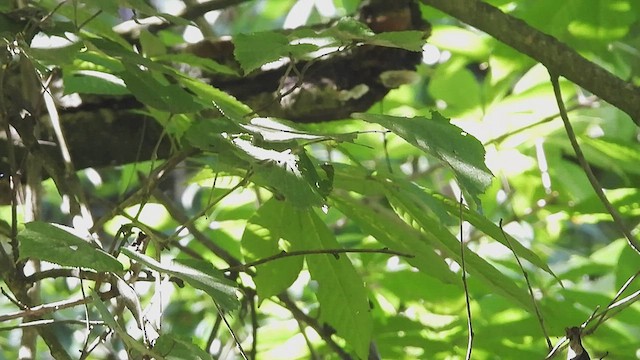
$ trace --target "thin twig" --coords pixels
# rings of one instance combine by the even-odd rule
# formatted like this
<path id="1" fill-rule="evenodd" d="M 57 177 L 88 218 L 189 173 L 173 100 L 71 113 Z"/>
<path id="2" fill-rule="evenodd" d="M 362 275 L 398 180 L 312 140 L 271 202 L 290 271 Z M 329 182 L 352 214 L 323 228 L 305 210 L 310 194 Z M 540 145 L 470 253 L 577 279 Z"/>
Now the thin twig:
<path id="1" fill-rule="evenodd" d="M 345 249 L 339 248 L 337 249 L 317 249 L 313 250 L 285 251 L 251 262 L 244 264 L 230 267 L 226 269 L 222 269 L 223 272 L 246 272 L 249 268 L 273 261 L 288 257 L 298 256 L 325 254 L 330 254 L 338 258 L 340 253 L 378 253 L 387 254 L 410 258 L 414 258 L 414 255 L 397 251 L 391 250 L 387 248 L 377 249 Z"/>
<path id="2" fill-rule="evenodd" d="M 207 352 L 211 351 L 211 347 L 213 342 L 217 337 L 218 331 L 220 326 L 222 322 L 222 316 L 219 314 L 217 318 L 211 331 L 206 344 L 205 349 Z"/>
<path id="3" fill-rule="evenodd" d="M 293 316 L 298 321 L 302 321 L 315 330 L 316 333 L 320 336 L 330 349 L 336 353 L 341 360 L 352 360 L 351 356 L 339 345 L 335 342 L 331 336 L 317 320 L 304 313 L 301 309 L 300 310 L 285 292 L 277 296 L 281 303 L 277 303 L 286 308 Z"/>
<path id="4" fill-rule="evenodd" d="M 83 325 L 87 322 L 85 320 L 67 319 L 68 320 L 50 319 L 42 319 L 33 321 L 20 323 L 12 326 L 0 327 L 0 331 L 8 331 L 16 329 L 23 328 L 35 327 L 52 325 L 61 324 L 74 324 Z M 89 325 L 98 325 L 100 326 L 105 325 L 103 321 L 89 321 Z"/>
<path id="5" fill-rule="evenodd" d="M 7 292 L 6 292 L 4 288 L 0 288 L 1 293 L 12 303 L 16 305 L 19 308 L 23 310 L 27 310 L 28 308 L 27 306 L 18 300 L 13 297 Z"/>
<path id="6" fill-rule="evenodd" d="M 527 272 L 521 262 L 518 255 L 515 251 L 513 247 L 509 238 L 506 234 L 503 228 L 502 219 L 500 219 L 499 224 L 500 229 L 504 239 L 505 239 L 516 260 L 518 265 L 522 272 L 530 295 L 535 312 L 537 318 L 543 333 L 549 350 L 551 350 L 553 347 L 552 343 L 544 325 L 544 320 L 541 313 L 537 303 L 535 297 Z"/>
<path id="7" fill-rule="evenodd" d="M 258 328 L 259 326 L 257 314 L 257 310 L 255 302 L 255 295 L 251 294 L 248 298 L 250 306 L 251 315 L 252 335 L 253 342 L 250 354 L 250 359 L 256 359 L 257 352 L 258 338 Z"/>
<path id="8" fill-rule="evenodd" d="M 465 250 L 465 245 L 463 237 L 463 198 L 461 194 L 459 202 L 460 211 L 459 215 L 460 227 L 460 244 L 461 262 L 462 280 L 465 294 L 466 310 L 467 314 L 468 336 L 468 342 L 465 360 L 470 360 L 471 358 L 473 341 L 474 334 L 473 332 L 472 321 L 472 316 L 470 304 L 470 300 L 469 291 L 467 283 L 466 273 Z"/>
<path id="9" fill-rule="evenodd" d="M 588 335 L 592 333 L 602 324 L 605 319 L 608 312 L 612 307 L 613 305 L 617 303 L 619 298 L 622 294 L 640 274 L 640 271 L 638 271 L 627 280 L 621 287 L 605 309 L 601 313 L 594 315 L 593 319 L 594 318 L 598 318 L 596 324 L 589 328 L 590 329 L 584 333 Z"/>
<path id="10" fill-rule="evenodd" d="M 219 316 L 221 317 L 230 333 L 241 355 L 244 360 L 248 360 L 248 358 L 242 347 L 242 346 L 238 338 L 224 315 L 224 314 L 218 304 L 214 300 L 214 303 L 218 312 Z"/>
<path id="11" fill-rule="evenodd" d="M 634 250 L 640 254 L 640 244 L 627 228 L 624 223 L 620 214 L 608 200 L 598 180 L 593 173 L 591 168 L 584 155 L 578 143 L 573 129 L 568 117 L 567 112 L 562 99 L 561 89 L 559 83 L 559 79 L 558 75 L 549 70 L 550 77 L 558 107 L 570 142 L 576 154 L 577 159 L 580 165 L 583 169 L 591 185 L 598 197 L 610 214 L 619 230 L 624 234 L 629 244 Z"/>
<path id="12" fill-rule="evenodd" d="M 27 317 L 33 317 L 40 316 L 61 310 L 62 309 L 68 308 L 84 304 L 92 301 L 92 297 L 86 297 L 70 300 L 64 300 L 56 302 L 35 306 L 25 310 L 4 315 L 0 315 L 0 322 L 2 322 L 13 319 Z M 101 299 L 108 299 L 118 295 L 117 291 L 108 291 L 100 294 Z"/>

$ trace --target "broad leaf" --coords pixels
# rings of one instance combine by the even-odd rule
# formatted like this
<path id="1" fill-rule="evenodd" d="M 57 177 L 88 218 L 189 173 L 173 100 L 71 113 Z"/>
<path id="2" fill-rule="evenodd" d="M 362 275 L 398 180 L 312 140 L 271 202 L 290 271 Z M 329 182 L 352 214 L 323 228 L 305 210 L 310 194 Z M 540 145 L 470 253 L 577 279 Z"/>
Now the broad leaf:
<path id="1" fill-rule="evenodd" d="M 166 358 L 153 350 L 147 348 L 143 343 L 135 339 L 130 335 L 119 324 L 95 291 L 93 289 L 91 295 L 93 301 L 91 303 L 97 310 L 105 324 L 115 332 L 125 344 L 129 352 L 137 352 L 151 357 L 155 359 L 162 360 Z"/>
<path id="2" fill-rule="evenodd" d="M 549 267 L 538 255 L 528 248 L 524 246 L 515 238 L 505 232 L 506 240 L 499 226 L 495 224 L 481 214 L 470 210 L 466 207 L 463 207 L 463 219 L 471 224 L 485 234 L 507 247 L 522 259 L 524 259 L 553 276 L 559 281 L 558 277 L 554 273 Z M 459 204 L 456 203 L 439 195 L 432 197 L 441 201 L 443 206 L 452 214 L 459 214 Z"/>
<path id="3" fill-rule="evenodd" d="M 337 334 L 346 340 L 354 349 L 359 358 L 363 359 L 367 358 L 372 327 L 369 304 L 366 290 L 360 277 L 346 255 L 335 256 L 322 254 L 316 255 L 307 255 L 306 260 L 312 279 L 318 282 L 319 287 L 317 295 L 320 306 L 320 320 L 327 323 L 336 330 Z M 340 247 L 333 234 L 311 208 L 297 211 L 289 215 L 289 223 L 296 227 L 304 230 L 304 234 L 293 245 L 308 250 L 335 249 Z"/>
<path id="4" fill-rule="evenodd" d="M 423 209 L 416 203 L 414 198 L 400 192 L 388 190 L 387 197 L 398 213 L 411 223 L 415 221 L 424 234 L 427 241 L 442 252 L 445 257 L 450 258 L 461 264 L 460 243 L 453 234 L 439 222 L 424 214 Z M 465 254 L 466 267 L 469 274 L 477 278 L 490 288 L 514 301 L 523 308 L 533 311 L 531 300 L 527 292 L 485 260 L 469 249 L 466 249 Z"/>
<path id="5" fill-rule="evenodd" d="M 123 266 L 119 261 L 109 254 L 85 240 L 73 234 L 71 228 L 67 232 L 66 227 L 43 222 L 31 222 L 24 225 L 25 229 L 18 234 L 20 255 L 21 259 L 31 258 L 50 262 L 61 265 L 93 269 L 99 272 L 119 272 L 123 270 Z"/>
<path id="6" fill-rule="evenodd" d="M 330 204 L 338 209 L 361 228 L 363 232 L 374 237 L 382 244 L 390 249 L 415 255 L 411 258 L 402 258 L 407 262 L 424 273 L 448 284 L 460 284 L 460 277 L 452 272 L 442 256 L 436 252 L 436 248 L 429 243 L 421 232 L 408 225 L 394 213 L 392 209 L 386 208 L 381 203 L 373 203 L 373 199 L 363 203 L 345 195 L 332 194 Z"/>
<path id="7" fill-rule="evenodd" d="M 159 262 L 148 256 L 132 251 L 127 248 L 123 248 L 122 253 L 135 261 L 143 264 L 154 270 L 171 275 L 183 280 L 192 286 L 206 292 L 223 310 L 227 311 L 235 309 L 240 305 L 236 294 L 237 287 L 235 283 L 225 278 L 220 272 L 215 269 L 208 263 L 192 260 L 176 260 L 167 264 Z"/>
<path id="8" fill-rule="evenodd" d="M 239 34 L 234 37 L 234 55 L 244 70 L 248 73 L 267 63 L 272 62 L 284 57 L 301 55 L 317 49 L 317 46 L 309 44 L 290 44 L 289 40 L 285 35 L 274 32 L 259 32 L 250 34 Z"/>
<path id="9" fill-rule="evenodd" d="M 474 201 L 479 204 L 478 196 L 490 185 L 493 176 L 484 163 L 485 149 L 477 139 L 458 128 L 437 112 L 431 112 L 431 118 L 421 117 L 409 118 L 375 114 L 357 113 L 352 117 L 379 124 L 393 132 L 415 146 L 443 161 L 453 169 L 460 184 L 471 196 Z"/>
<path id="10" fill-rule="evenodd" d="M 297 210 L 287 202 L 272 198 L 261 206 L 255 214 L 249 219 L 242 237 L 242 247 L 245 259 L 248 262 L 275 255 L 283 251 L 289 250 L 291 243 L 305 235 L 305 229 L 298 227 L 296 223 L 291 223 L 290 216 Z M 260 300 L 276 295 L 287 289 L 296 279 L 302 268 L 304 256 L 295 256 L 272 261 L 256 266 L 256 276 L 252 277 Z"/>

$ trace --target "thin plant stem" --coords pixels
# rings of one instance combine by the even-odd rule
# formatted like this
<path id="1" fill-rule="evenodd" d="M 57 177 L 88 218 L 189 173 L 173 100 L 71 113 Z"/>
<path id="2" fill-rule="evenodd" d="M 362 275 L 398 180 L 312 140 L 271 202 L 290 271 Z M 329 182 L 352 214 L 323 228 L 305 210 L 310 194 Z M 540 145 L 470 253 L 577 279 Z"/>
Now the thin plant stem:
<path id="1" fill-rule="evenodd" d="M 561 89 L 559 83 L 559 77 L 549 69 L 550 77 L 560 114 L 568 137 L 576 155 L 578 161 L 588 178 L 589 182 L 600 200 L 608 211 L 616 225 L 626 238 L 629 245 L 640 255 L 640 243 L 631 233 L 625 225 L 620 214 L 609 201 L 604 192 L 598 180 L 594 174 L 581 149 L 577 141 L 575 133 L 568 117 L 566 108 L 562 99 Z"/>
<path id="2" fill-rule="evenodd" d="M 535 297 L 529 278 L 527 271 L 525 270 L 519 257 L 513 248 L 509 237 L 507 237 L 503 228 L 502 219 L 500 219 L 499 226 L 504 239 L 506 240 L 512 253 L 513 253 L 518 265 L 522 272 L 530 295 L 537 319 L 539 323 L 543 333 L 549 350 L 553 349 L 553 346 L 544 324 L 544 318 L 543 318 L 537 303 Z"/>
<path id="3" fill-rule="evenodd" d="M 460 228 L 459 227 L 460 235 L 460 245 L 461 263 L 462 279 L 465 295 L 467 317 L 468 337 L 468 341 L 465 360 L 470 360 L 471 358 L 474 334 L 473 331 L 472 320 L 472 316 L 470 304 L 470 299 L 468 286 L 467 281 L 466 272 L 465 249 L 465 245 L 463 237 L 463 198 L 464 197 L 460 196 L 459 204 L 460 210 L 459 214 Z"/>

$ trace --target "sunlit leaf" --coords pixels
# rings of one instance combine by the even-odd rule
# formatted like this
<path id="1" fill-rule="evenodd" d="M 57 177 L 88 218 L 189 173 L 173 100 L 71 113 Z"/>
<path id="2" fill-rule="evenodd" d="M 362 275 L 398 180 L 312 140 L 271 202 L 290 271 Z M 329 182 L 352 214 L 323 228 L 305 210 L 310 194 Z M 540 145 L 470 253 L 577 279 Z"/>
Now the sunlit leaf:
<path id="1" fill-rule="evenodd" d="M 283 251 L 289 250 L 292 242 L 298 241 L 300 237 L 305 236 L 306 231 L 290 221 L 291 214 L 295 213 L 296 209 L 287 202 L 277 200 L 272 198 L 261 206 L 255 214 L 249 219 L 241 240 L 245 260 L 249 262 L 275 255 Z M 270 261 L 264 264 L 256 266 L 256 276 L 253 277 L 258 295 L 261 300 L 280 293 L 288 288 L 296 279 L 302 268 L 304 257 L 296 256 Z"/>
<path id="2" fill-rule="evenodd" d="M 352 115 L 355 118 L 382 125 L 415 146 L 441 160 L 451 167 L 455 173 L 457 179 L 464 189 L 469 193 L 476 203 L 480 202 L 478 198 L 491 183 L 493 176 L 489 169 L 485 166 L 484 157 L 485 152 L 481 143 L 471 135 L 466 133 L 436 112 L 432 112 L 430 118 L 424 117 L 407 118 L 384 115 L 359 113 Z"/>
<path id="3" fill-rule="evenodd" d="M 371 332 L 371 318 L 367 294 L 361 278 L 346 255 L 336 256 L 326 254 L 306 255 L 306 260 L 312 279 L 318 282 L 317 296 L 320 306 L 320 321 L 325 322 L 336 330 L 337 334 L 346 340 L 348 344 L 352 346 L 358 356 L 363 359 L 367 357 Z M 340 247 L 334 236 L 321 219 L 310 209 L 296 211 L 289 216 L 289 222 L 304 230 L 305 234 L 296 240 L 295 246 L 308 250 L 335 249 Z"/>

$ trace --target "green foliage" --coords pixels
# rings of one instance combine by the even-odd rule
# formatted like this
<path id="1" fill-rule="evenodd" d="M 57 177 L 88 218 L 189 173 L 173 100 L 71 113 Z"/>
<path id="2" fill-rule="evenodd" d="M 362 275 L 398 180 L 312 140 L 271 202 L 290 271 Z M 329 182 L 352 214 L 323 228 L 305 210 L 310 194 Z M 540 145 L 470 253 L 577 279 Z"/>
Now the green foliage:
<path id="1" fill-rule="evenodd" d="M 586 178 L 559 119 L 546 69 L 484 34 L 422 5 L 423 17 L 434 25 L 429 40 L 418 30 L 377 34 L 344 11 L 356 9 L 357 1 L 333 1 L 336 11 L 330 20 L 319 6 L 311 8 L 307 26 L 291 30 L 278 29 L 304 1 L 249 2 L 222 14 L 209 31 L 233 35 L 234 57 L 225 62 L 181 52 L 184 25 L 201 25 L 140 1 L 61 2 L 48 0 L 33 5 L 44 14 L 19 12 L 0 4 L 0 36 L 6 46 L 1 59 L 3 93 L 20 94 L 5 69 L 21 72 L 20 80 L 60 75 L 62 86 L 51 94 L 81 95 L 83 111 L 102 99 L 114 108 L 124 99 L 140 105 L 128 111 L 158 123 L 163 132 L 152 149 L 141 149 L 150 161 L 96 170 L 80 170 L 78 184 L 65 172 L 69 186 L 45 179 L 42 218 L 25 224 L 13 239 L 12 215 L 29 207 L 1 205 L 2 280 L 18 296 L 32 284 L 19 289 L 23 262 L 38 260 L 42 303 L 78 298 L 97 283 L 109 281 L 117 298 L 113 304 L 100 298 L 112 294 L 97 285 L 87 305 L 44 314 L 55 321 L 88 317 L 105 322 L 99 331 L 60 324 L 69 340 L 61 346 L 72 355 L 84 346 L 76 338 L 102 339 L 108 331 L 115 334 L 96 349 L 110 357 L 125 349 L 130 357 L 198 359 L 241 357 L 240 352 L 266 359 L 344 358 L 367 359 L 371 347 L 384 359 L 451 359 L 464 357 L 467 343 L 467 294 L 474 328 L 473 359 L 543 359 L 548 351 L 540 322 L 555 343 L 569 326 L 578 326 L 595 314 L 590 327 L 602 316 L 604 320 L 583 342 L 593 358 L 636 359 L 640 319 L 637 253 L 628 246 Z M 263 108 L 233 96 L 226 84 L 260 85 L 245 82 L 268 65 L 286 58 L 285 70 L 303 79 L 315 64 L 337 55 L 347 59 L 351 50 L 376 46 L 421 52 L 426 40 L 435 52 L 433 65 L 418 65 L 418 82 L 395 89 L 371 109 L 331 123 L 301 124 L 260 114 L 269 106 L 287 105 L 287 97 L 272 99 Z M 523 0 L 489 2 L 568 43 L 602 66 L 639 84 L 637 6 L 633 1 L 571 1 Z M 636 232 L 640 218 L 639 131 L 625 114 L 564 81 L 560 84 L 579 142 L 613 206 L 619 210 L 628 228 Z M 57 207 L 70 199 L 65 187 L 72 187 L 95 215 L 93 232 L 110 253 L 58 223 L 71 223 L 70 213 Z M 168 21 L 164 26 L 141 28 L 133 47 L 130 34 L 114 30 L 124 8 L 135 10 L 135 18 L 154 15 Z M 31 116 L 50 127 L 36 110 L 40 97 L 27 104 L 1 99 L 2 114 Z M 67 36 L 65 46 L 34 48 L 27 33 L 32 29 L 41 36 Z M 18 336 L 10 335 L 0 344 L 10 357 L 18 357 Z M 98 273 L 78 284 L 60 279 L 79 277 L 73 267 Z M 14 304 L 0 303 L 0 314 L 15 312 Z M 59 107 L 62 120 L 77 109 Z M 469 284 L 461 282 L 463 261 Z M 158 158 L 162 143 L 171 148 Z M 271 84 L 282 94 L 284 82 Z M 98 136 L 88 127 L 86 137 Z M 360 63 L 347 70 L 359 72 Z M 37 148 L 49 150 L 47 141 Z"/>
<path id="2" fill-rule="evenodd" d="M 78 267 L 91 269 L 102 272 L 120 272 L 123 268 L 121 264 L 112 256 L 105 252 L 96 245 L 92 245 L 88 239 L 83 239 L 73 234 L 71 229 L 67 230 L 64 226 L 41 222 L 31 222 L 25 224 L 25 228 L 18 235 L 20 242 L 20 255 L 22 259 L 32 258 L 51 262 L 60 265 Z"/>

